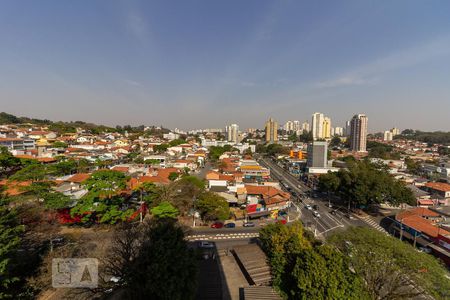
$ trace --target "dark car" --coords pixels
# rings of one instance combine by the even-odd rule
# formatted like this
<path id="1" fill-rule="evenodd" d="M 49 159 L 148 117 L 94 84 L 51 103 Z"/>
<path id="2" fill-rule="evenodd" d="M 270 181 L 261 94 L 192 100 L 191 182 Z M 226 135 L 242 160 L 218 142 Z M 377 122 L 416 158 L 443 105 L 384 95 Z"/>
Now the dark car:
<path id="1" fill-rule="evenodd" d="M 235 228 L 236 226 L 236 224 L 234 223 L 228 223 L 223 226 L 226 228 Z"/>
<path id="2" fill-rule="evenodd" d="M 313 209 L 317 211 L 319 210 L 319 209 L 318 205 L 313 205 Z"/>
<path id="3" fill-rule="evenodd" d="M 250 222 L 246 222 L 242 225 L 245 227 L 255 227 L 255 223 Z"/>
<path id="4" fill-rule="evenodd" d="M 225 227 L 223 226 L 225 225 L 221 222 L 214 222 L 211 226 L 211 228 L 215 228 L 217 229 Z"/>

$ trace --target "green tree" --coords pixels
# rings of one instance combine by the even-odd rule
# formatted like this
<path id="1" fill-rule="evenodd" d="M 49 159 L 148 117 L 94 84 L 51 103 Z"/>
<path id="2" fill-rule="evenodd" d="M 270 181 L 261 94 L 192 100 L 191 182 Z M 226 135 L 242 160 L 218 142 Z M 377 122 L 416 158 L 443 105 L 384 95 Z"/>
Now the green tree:
<path id="1" fill-rule="evenodd" d="M 20 181 L 20 182 L 27 181 L 35 182 L 44 180 L 47 174 L 47 170 L 45 166 L 42 165 L 37 163 L 33 163 L 23 168 L 10 177 L 11 180 Z"/>
<path id="2" fill-rule="evenodd" d="M 342 169 L 335 173 L 329 173 L 319 178 L 319 188 L 323 191 L 333 193 L 343 199 L 351 203 L 358 205 L 366 205 L 387 202 L 393 205 L 398 205 L 402 203 L 415 204 L 415 198 L 412 192 L 404 184 L 392 177 L 384 166 L 371 163 L 368 161 L 347 161 L 347 169 Z"/>
<path id="3" fill-rule="evenodd" d="M 12 273 L 12 262 L 13 254 L 20 242 L 20 236 L 23 231 L 23 227 L 18 224 L 15 211 L 10 209 L 8 205 L 8 201 L 4 198 L 0 198 L 0 298 L 12 298 L 12 291 L 10 291 L 11 285 L 19 279 Z"/>
<path id="4" fill-rule="evenodd" d="M 180 175 L 176 172 L 172 172 L 168 175 L 168 179 L 171 181 L 175 181 L 179 176 Z"/>
<path id="5" fill-rule="evenodd" d="M 20 159 L 19 159 L 15 157 L 10 153 L 6 147 L 0 147 L 0 174 L 7 171 L 17 167 L 21 165 Z"/>
<path id="6" fill-rule="evenodd" d="M 363 278 L 367 289 L 373 299 L 409 299 L 417 297 L 425 292 L 437 299 L 448 299 L 450 287 L 449 273 L 437 259 L 428 254 L 418 252 L 410 245 L 373 229 L 362 227 L 351 227 L 345 231 L 337 233 L 329 238 L 329 242 L 339 248 L 341 252 L 350 257 L 350 263 L 355 272 Z"/>
<path id="7" fill-rule="evenodd" d="M 224 198 L 213 192 L 203 192 L 198 198 L 196 202 L 196 207 L 199 212 L 202 219 L 207 221 L 218 220 L 224 220 L 229 218 L 230 212 L 228 202 Z"/>
<path id="8" fill-rule="evenodd" d="M 89 168 L 93 165 L 92 164 L 89 160 L 85 159 L 79 159 L 77 162 L 77 166 L 76 171 L 79 173 L 84 173 L 88 172 Z"/>
<path id="9" fill-rule="evenodd" d="M 66 148 L 69 146 L 65 143 L 60 141 L 55 141 L 52 145 L 52 147 L 57 148 Z"/>
<path id="10" fill-rule="evenodd" d="M 158 165 L 160 164 L 160 160 L 156 159 L 148 159 L 144 161 L 144 164 L 149 165 Z"/>
<path id="11" fill-rule="evenodd" d="M 323 245 L 313 248 L 305 249 L 294 255 L 295 259 L 294 264 L 289 264 L 284 274 L 285 280 L 285 286 L 288 290 L 287 294 L 289 299 L 352 299 L 358 300 L 363 299 L 370 299 L 366 293 L 361 278 L 351 272 L 348 263 L 347 258 L 337 250 L 327 245 Z"/>
<path id="12" fill-rule="evenodd" d="M 305 143 L 309 143 L 313 141 L 313 136 L 311 131 L 303 131 L 299 138 L 301 142 Z"/>
<path id="13" fill-rule="evenodd" d="M 177 209 L 169 202 L 165 201 L 163 202 L 162 202 L 157 206 L 151 209 L 151 212 L 155 217 L 160 219 L 165 218 L 170 218 L 175 219 L 178 217 L 179 213 L 178 209 Z"/>
<path id="14" fill-rule="evenodd" d="M 197 282 L 198 264 L 193 250 L 189 248 L 181 226 L 172 219 L 155 219 L 137 226 L 125 226 L 118 229 L 109 254 L 105 262 L 106 268 L 105 272 L 112 276 L 119 278 L 119 282 L 105 282 L 103 286 L 97 290 L 108 296 L 118 290 L 122 298 L 129 299 L 171 299 L 175 300 L 194 299 L 197 288 Z"/>
<path id="15" fill-rule="evenodd" d="M 296 132 L 295 132 L 291 134 L 288 138 L 289 141 L 293 142 L 297 142 L 299 138 L 298 137 Z"/>
<path id="16" fill-rule="evenodd" d="M 50 171 L 53 175 L 58 176 L 70 175 L 70 174 L 74 173 L 77 169 L 77 162 L 74 160 L 71 159 L 67 160 L 63 160 L 55 164 L 54 164 L 50 167 Z"/>
<path id="17" fill-rule="evenodd" d="M 73 202 L 70 198 L 70 197 L 58 192 L 47 192 L 49 193 L 45 193 L 43 197 L 44 201 L 44 206 L 48 209 L 59 209 L 66 208 Z"/>
<path id="18" fill-rule="evenodd" d="M 100 170 L 95 172 L 83 183 L 89 192 L 102 198 L 110 198 L 114 195 L 126 188 L 127 178 L 122 172 L 111 170 Z"/>
<path id="19" fill-rule="evenodd" d="M 341 138 L 338 136 L 333 136 L 333 137 L 330 142 L 330 147 L 336 147 L 340 146 L 341 142 Z"/>
<path id="20" fill-rule="evenodd" d="M 153 151 L 157 153 L 162 153 L 166 152 L 169 147 L 169 145 L 167 144 L 162 144 L 158 145 L 154 145 L 153 147 Z"/>

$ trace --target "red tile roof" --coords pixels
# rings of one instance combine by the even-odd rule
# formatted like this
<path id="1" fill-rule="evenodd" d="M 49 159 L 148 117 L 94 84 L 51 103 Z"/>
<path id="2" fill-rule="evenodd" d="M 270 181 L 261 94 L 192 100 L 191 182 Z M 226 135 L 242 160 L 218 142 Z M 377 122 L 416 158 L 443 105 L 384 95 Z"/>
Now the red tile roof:
<path id="1" fill-rule="evenodd" d="M 427 187 L 436 190 L 444 192 L 449 192 L 450 190 L 450 184 L 438 182 L 429 182 L 424 185 Z"/>
<path id="2" fill-rule="evenodd" d="M 91 174 L 83 173 L 80 173 L 76 174 L 65 180 L 68 182 L 78 183 L 82 183 L 83 182 L 89 178 L 90 178 Z"/>

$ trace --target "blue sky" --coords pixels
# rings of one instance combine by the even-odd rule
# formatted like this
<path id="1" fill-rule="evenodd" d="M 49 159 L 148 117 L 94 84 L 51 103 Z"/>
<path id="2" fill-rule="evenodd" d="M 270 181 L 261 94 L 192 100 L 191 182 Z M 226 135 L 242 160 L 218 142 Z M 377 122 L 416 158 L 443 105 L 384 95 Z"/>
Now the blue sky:
<path id="1" fill-rule="evenodd" d="M 66 1 L 13 1 L 0 1 L 0 110 L 20 115 L 58 120 L 80 120 L 108 124 L 162 124 L 169 127 L 188 128 L 222 127 L 228 123 L 238 123 L 242 128 L 262 126 L 269 115 L 282 123 L 289 119 L 308 120 L 313 112 L 320 111 L 330 116 L 334 126 L 340 126 L 355 113 L 367 113 L 371 132 L 396 127 L 429 130 L 450 130 L 450 1 L 417 1 L 413 0 L 383 1 L 295 1 L 281 0 L 173 1 L 104 1 L 88 0 Z"/>

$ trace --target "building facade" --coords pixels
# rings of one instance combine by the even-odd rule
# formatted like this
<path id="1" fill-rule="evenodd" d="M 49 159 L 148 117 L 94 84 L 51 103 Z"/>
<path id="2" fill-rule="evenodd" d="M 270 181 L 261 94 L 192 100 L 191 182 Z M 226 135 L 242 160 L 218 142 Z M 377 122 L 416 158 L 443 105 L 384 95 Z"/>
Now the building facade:
<path id="1" fill-rule="evenodd" d="M 351 134 L 350 135 L 350 147 L 352 151 L 359 152 L 366 152 L 367 138 L 368 119 L 366 115 L 362 114 L 358 114 L 353 117 L 350 123 Z"/>
<path id="2" fill-rule="evenodd" d="M 274 120 L 272 118 L 268 118 L 270 119 L 266 122 L 265 128 L 266 138 L 266 142 L 271 143 L 276 143 L 278 140 L 278 123 Z"/>

